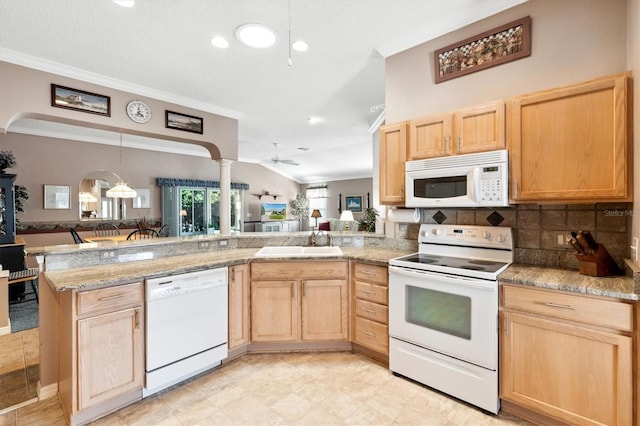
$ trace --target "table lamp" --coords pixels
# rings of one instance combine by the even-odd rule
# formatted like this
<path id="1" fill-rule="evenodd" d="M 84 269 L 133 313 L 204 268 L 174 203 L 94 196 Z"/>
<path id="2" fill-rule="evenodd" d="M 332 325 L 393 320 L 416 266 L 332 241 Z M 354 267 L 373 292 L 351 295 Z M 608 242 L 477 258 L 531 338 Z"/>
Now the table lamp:
<path id="1" fill-rule="evenodd" d="M 342 221 L 351 222 L 355 220 L 352 211 L 348 210 L 345 210 L 341 212 L 340 221 Z M 345 226 L 345 230 L 349 231 L 349 224 L 348 222 Z"/>
<path id="2" fill-rule="evenodd" d="M 315 224 L 314 228 L 318 227 L 317 226 L 317 219 L 320 217 L 322 217 L 321 213 L 318 209 L 314 209 L 311 214 L 311 218 L 312 216 L 315 220 Z"/>

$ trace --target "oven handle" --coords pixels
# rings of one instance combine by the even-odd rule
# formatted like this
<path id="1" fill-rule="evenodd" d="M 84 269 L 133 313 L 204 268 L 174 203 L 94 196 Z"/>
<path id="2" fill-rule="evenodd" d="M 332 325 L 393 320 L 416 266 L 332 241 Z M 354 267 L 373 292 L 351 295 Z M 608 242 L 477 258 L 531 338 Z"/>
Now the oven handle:
<path id="1" fill-rule="evenodd" d="M 455 284 L 480 289 L 492 289 L 497 288 L 497 282 L 490 280 L 484 280 L 479 278 L 475 278 L 439 273 L 432 273 L 432 272 L 406 268 L 395 266 L 389 266 L 389 272 L 390 278 L 393 273 L 409 277 L 418 278 L 421 276 L 432 278 L 435 280 L 446 281 L 455 281 Z M 476 284 L 479 282 L 483 284 Z"/>

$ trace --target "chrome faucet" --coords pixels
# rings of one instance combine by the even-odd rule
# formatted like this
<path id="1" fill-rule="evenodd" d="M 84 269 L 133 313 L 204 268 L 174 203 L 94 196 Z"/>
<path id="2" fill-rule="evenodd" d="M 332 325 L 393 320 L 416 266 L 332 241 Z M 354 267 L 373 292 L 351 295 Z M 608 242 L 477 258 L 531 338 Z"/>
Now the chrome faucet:
<path id="1" fill-rule="evenodd" d="M 311 235 L 310 242 L 312 246 L 316 246 L 317 244 L 317 238 L 322 235 L 324 235 L 324 231 L 318 231 L 312 230 Z"/>

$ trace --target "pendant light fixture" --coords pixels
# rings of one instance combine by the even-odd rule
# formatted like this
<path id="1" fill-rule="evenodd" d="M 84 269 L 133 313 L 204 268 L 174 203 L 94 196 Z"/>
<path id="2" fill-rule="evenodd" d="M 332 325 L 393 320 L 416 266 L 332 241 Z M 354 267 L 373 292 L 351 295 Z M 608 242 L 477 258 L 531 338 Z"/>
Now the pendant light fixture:
<path id="1" fill-rule="evenodd" d="M 119 176 L 121 180 L 113 187 L 106 191 L 106 196 L 110 198 L 135 198 L 137 195 L 136 191 L 132 189 L 123 181 L 122 174 L 122 161 L 123 157 L 122 142 L 122 134 L 120 134 L 120 174 Z"/>

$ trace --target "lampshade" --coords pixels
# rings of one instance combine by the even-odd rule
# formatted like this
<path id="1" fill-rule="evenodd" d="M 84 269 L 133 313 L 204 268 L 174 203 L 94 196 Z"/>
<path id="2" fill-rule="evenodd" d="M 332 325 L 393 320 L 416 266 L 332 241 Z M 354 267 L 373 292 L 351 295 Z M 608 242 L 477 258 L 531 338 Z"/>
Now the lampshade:
<path id="1" fill-rule="evenodd" d="M 110 198 L 135 198 L 137 195 L 136 191 L 128 187 L 127 183 L 120 181 L 112 188 L 106 191 L 106 196 Z M 123 156 L 122 143 L 122 134 L 120 134 L 120 176 L 122 176 L 122 160 Z"/>
<path id="2" fill-rule="evenodd" d="M 354 221 L 354 217 L 352 211 L 348 210 L 343 210 L 345 211 L 342 211 L 340 218 L 341 221 Z"/>
<path id="3" fill-rule="evenodd" d="M 183 209 L 183 210 L 180 211 L 180 215 L 184 217 L 185 216 L 187 216 L 187 211 Z"/>
<path id="4" fill-rule="evenodd" d="M 79 201 L 82 202 L 97 202 L 97 198 L 92 194 L 88 192 L 80 192 L 79 195 Z"/>
<path id="5" fill-rule="evenodd" d="M 127 183 L 119 182 L 112 188 L 106 191 L 106 196 L 110 198 L 135 198 L 137 195 L 136 191 L 128 187 Z"/>
<path id="6" fill-rule="evenodd" d="M 321 213 L 318 209 L 314 209 L 311 214 L 311 217 L 316 218 L 322 217 Z"/>

